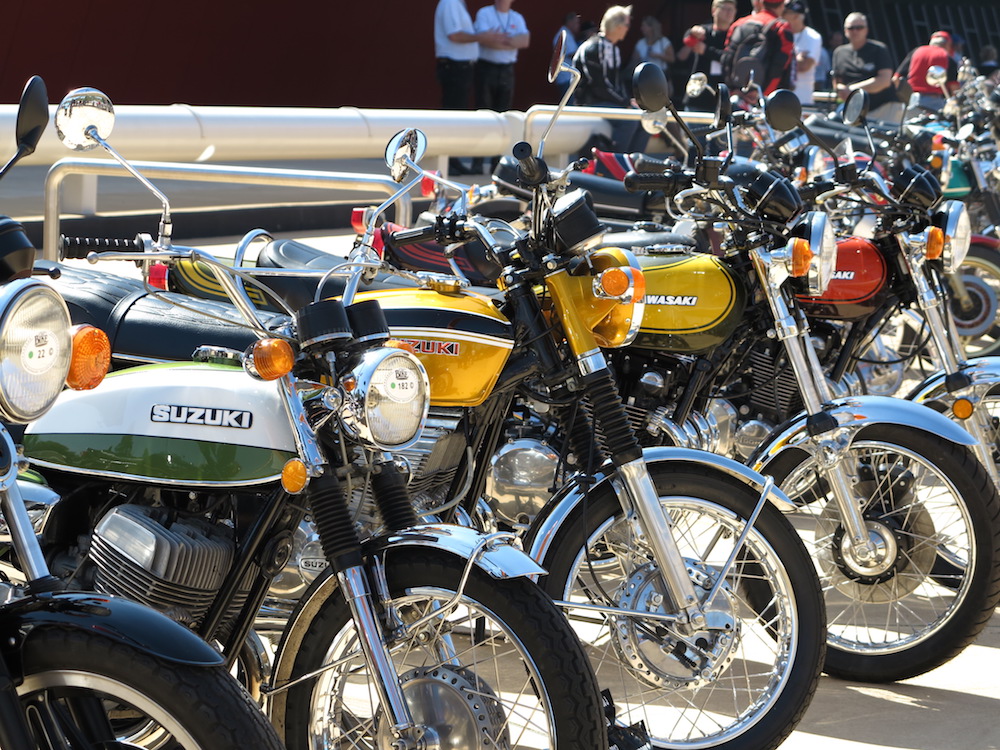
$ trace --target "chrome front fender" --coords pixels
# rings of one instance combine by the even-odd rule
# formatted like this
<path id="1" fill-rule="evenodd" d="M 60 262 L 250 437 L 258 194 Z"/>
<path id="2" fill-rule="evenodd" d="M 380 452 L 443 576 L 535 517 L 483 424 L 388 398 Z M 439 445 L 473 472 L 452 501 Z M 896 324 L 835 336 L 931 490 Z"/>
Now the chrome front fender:
<path id="1" fill-rule="evenodd" d="M 923 404 L 931 402 L 941 403 L 950 408 L 954 400 L 961 395 L 970 395 L 978 399 L 983 397 L 993 388 L 1000 385 L 1000 357 L 989 356 L 970 359 L 960 369 L 971 378 L 971 385 L 957 393 L 949 393 L 945 383 L 947 374 L 940 370 L 927 377 L 906 396 L 907 400 Z"/>
<path id="2" fill-rule="evenodd" d="M 533 560 L 543 560 L 559 530 L 576 508 L 586 499 L 587 495 L 615 478 L 617 473 L 612 464 L 606 462 L 587 485 L 571 482 L 563 487 L 546 505 L 542 512 L 536 518 L 528 535 L 528 553 Z M 661 463 L 694 466 L 705 474 L 720 473 L 736 479 L 746 484 L 759 494 L 763 491 L 765 479 L 760 473 L 734 460 L 709 452 L 677 447 L 653 447 L 643 449 L 643 458 L 647 465 Z M 773 487 L 767 498 L 785 513 L 796 507 L 780 489 Z"/>
<path id="3" fill-rule="evenodd" d="M 842 436 L 845 430 L 847 442 L 853 442 L 861 430 L 873 424 L 890 424 L 913 427 L 957 444 L 968 446 L 976 445 L 975 439 L 962 427 L 933 409 L 912 401 L 882 396 L 860 396 L 832 400 L 823 410 L 834 417 Z M 789 449 L 798 448 L 812 453 L 830 433 L 825 433 L 815 437 L 809 434 L 805 413 L 800 413 L 776 432 L 749 457 L 747 464 L 755 470 L 766 473 L 767 467 L 775 457 Z"/>

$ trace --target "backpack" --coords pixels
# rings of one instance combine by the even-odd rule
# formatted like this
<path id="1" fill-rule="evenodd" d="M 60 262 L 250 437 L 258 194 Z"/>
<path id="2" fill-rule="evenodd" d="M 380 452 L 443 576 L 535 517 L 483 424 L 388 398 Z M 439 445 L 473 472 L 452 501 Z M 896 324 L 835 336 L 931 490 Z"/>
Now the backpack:
<path id="1" fill-rule="evenodd" d="M 754 80 L 759 83 L 765 78 L 765 69 L 770 58 L 773 45 L 769 43 L 769 33 L 780 18 L 776 18 L 763 25 L 755 21 L 749 21 L 738 27 L 734 33 L 734 45 L 725 49 L 721 56 L 722 72 L 725 84 L 731 89 L 741 88 L 741 82 L 736 79 L 734 74 L 735 63 L 744 58 L 750 58 L 760 62 L 755 71 Z"/>

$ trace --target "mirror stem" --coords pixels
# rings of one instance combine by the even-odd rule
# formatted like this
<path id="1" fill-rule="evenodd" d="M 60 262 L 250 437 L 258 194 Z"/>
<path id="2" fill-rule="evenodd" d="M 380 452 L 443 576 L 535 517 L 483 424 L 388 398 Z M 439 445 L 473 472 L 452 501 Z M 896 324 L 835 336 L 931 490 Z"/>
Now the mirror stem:
<path id="1" fill-rule="evenodd" d="M 0 170 L 0 180 L 9 170 L 15 164 L 22 158 L 30 153 L 26 148 L 19 146 L 17 151 L 10 159 Z"/>
<path id="2" fill-rule="evenodd" d="M 570 72 L 571 80 L 566 92 L 559 104 L 556 111 L 550 119 L 548 124 L 539 142 L 537 154 L 537 158 L 543 159 L 545 141 L 555 122 L 560 114 L 564 109 L 582 77 L 581 73 L 574 67 L 564 62 L 560 64 L 560 71 Z"/>
<path id="3" fill-rule="evenodd" d="M 163 208 L 159 229 L 160 238 L 157 244 L 163 247 L 170 247 L 172 227 L 169 202 L 166 196 L 130 164 L 112 147 L 99 135 L 96 127 L 92 125 L 85 130 L 87 136 L 102 146 L 115 160 L 160 200 Z"/>

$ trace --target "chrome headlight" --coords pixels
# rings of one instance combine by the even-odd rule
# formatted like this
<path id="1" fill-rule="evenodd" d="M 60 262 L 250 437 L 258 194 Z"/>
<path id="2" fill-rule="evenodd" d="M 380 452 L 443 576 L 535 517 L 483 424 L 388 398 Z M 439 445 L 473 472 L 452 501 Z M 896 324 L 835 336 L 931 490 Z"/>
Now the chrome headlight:
<path id="1" fill-rule="evenodd" d="M 341 413 L 341 422 L 352 437 L 382 450 L 399 450 L 409 446 L 419 437 L 429 409 L 429 382 L 425 369 L 416 356 L 403 349 L 383 347 L 367 351 L 362 356 L 360 363 L 340 380 L 344 394 L 344 407 Z"/>
<path id="2" fill-rule="evenodd" d="M 826 214 L 817 211 L 807 213 L 793 231 L 793 237 L 789 242 L 787 255 L 791 260 L 792 268 L 790 275 L 806 279 L 806 295 L 817 295 L 825 291 L 831 281 L 836 268 L 837 252 L 836 236 Z"/>
<path id="3" fill-rule="evenodd" d="M 964 203 L 954 200 L 950 200 L 943 203 L 940 211 L 935 214 L 934 224 L 942 229 L 944 234 L 944 240 L 942 258 L 946 272 L 955 273 L 964 261 L 970 248 L 972 235 L 971 224 L 967 209 Z"/>
<path id="4" fill-rule="evenodd" d="M 47 411 L 63 388 L 70 366 L 72 353 L 71 324 L 69 313 L 63 299 L 52 289 L 36 281 L 27 279 L 9 282 L 0 292 L 0 369 L 0 416 L 14 422 L 30 422 Z"/>

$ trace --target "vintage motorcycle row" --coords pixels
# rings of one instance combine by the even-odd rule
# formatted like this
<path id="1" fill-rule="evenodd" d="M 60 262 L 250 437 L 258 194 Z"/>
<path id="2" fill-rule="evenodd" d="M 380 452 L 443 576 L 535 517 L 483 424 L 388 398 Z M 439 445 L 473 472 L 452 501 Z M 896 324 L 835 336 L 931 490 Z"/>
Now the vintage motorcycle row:
<path id="1" fill-rule="evenodd" d="M 256 230 L 242 238 L 232 268 L 197 250 L 172 244 L 169 202 L 107 144 L 114 112 L 105 96 L 87 88 L 70 93 L 57 110 L 56 128 L 70 148 L 104 147 L 164 202 L 160 232 L 131 242 L 66 240 L 64 255 L 163 263 L 194 295 L 165 292 L 95 271 L 49 268 L 75 319 L 106 330 L 117 359 L 162 363 L 118 370 L 92 390 L 65 393 L 24 431 L 24 455 L 34 468 L 17 479 L 46 564 L 66 586 L 131 598 L 161 611 L 217 647 L 290 747 L 592 747 L 623 746 L 760 748 L 780 745 L 807 708 L 821 669 L 858 680 L 894 680 L 933 669 L 974 640 L 1000 598 L 1000 536 L 991 394 L 999 372 L 990 359 L 964 360 L 948 318 L 946 272 L 958 268 L 969 243 L 968 216 L 918 167 L 888 183 L 845 165 L 799 189 L 778 174 L 696 149 L 693 168 L 632 175 L 632 187 L 662 191 L 680 221 L 662 244 L 607 237 L 586 192 L 566 189 L 575 166 L 553 173 L 527 143 L 515 147 L 519 187 L 531 197 L 528 213 L 516 223 L 466 213 L 461 200 L 426 226 L 408 229 L 378 224 L 392 197 L 372 213 L 349 258 L 333 258 Z M 904 311 L 916 313 L 945 370 L 928 378 L 908 400 L 868 394 L 900 370 L 882 340 Z M 486 269 L 497 285 L 472 291 L 460 275 L 403 270 L 393 261 L 417 243 L 448 258 L 479 243 L 472 265 Z M 427 175 L 417 165 L 426 139 L 411 129 L 390 142 L 386 160 L 402 194 Z M 837 239 L 826 211 L 805 211 L 805 197 L 840 215 L 849 197 L 880 217 L 872 239 Z M 645 66 L 637 73 L 636 92 L 654 121 L 668 103 L 661 72 Z M 794 106 L 780 95 L 767 102 L 766 117 L 779 131 L 801 126 Z M 699 253 L 694 235 L 710 224 L 722 230 L 722 255 Z M 16 548 L 3 557 L 10 576 L 25 575 L 26 557 Z M 281 633 L 272 665 L 255 628 Z M 716 124 L 731 134 L 733 121 L 723 94 Z M 241 262 L 252 246 L 259 247 L 256 268 Z"/>

